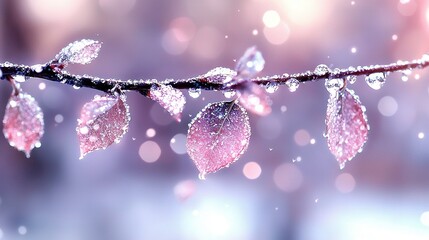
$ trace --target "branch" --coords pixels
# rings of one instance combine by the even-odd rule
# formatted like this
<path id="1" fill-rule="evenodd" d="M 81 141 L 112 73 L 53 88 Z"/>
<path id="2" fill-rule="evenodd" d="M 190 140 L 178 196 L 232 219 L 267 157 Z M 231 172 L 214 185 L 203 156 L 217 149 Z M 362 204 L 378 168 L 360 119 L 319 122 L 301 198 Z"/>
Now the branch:
<path id="1" fill-rule="evenodd" d="M 159 82 L 155 79 L 143 80 L 145 79 L 133 80 L 129 80 L 109 79 L 85 75 L 81 76 L 68 73 L 64 71 L 57 71 L 52 67 L 52 63 L 48 63 L 41 65 L 30 66 L 13 64 L 7 62 L 0 64 L 0 69 L 2 73 L 1 79 L 7 79 L 14 76 L 20 76 L 38 78 L 70 85 L 73 86 L 91 88 L 109 93 L 113 88 L 118 88 L 123 91 L 137 91 L 141 93 L 145 93 L 152 87 L 159 84 L 169 85 L 177 89 L 196 89 L 217 91 L 235 89 L 239 88 L 240 80 L 234 80 L 224 84 L 210 81 L 210 79 L 204 75 L 179 80 L 169 79 Z M 280 85 L 285 84 L 288 80 L 295 79 L 300 83 L 327 79 L 340 78 L 344 78 L 353 76 L 368 75 L 375 73 L 384 73 L 399 72 L 419 68 L 426 68 L 429 64 L 429 55 L 424 55 L 419 59 L 408 61 L 400 61 L 385 65 L 378 65 L 351 67 L 342 69 L 337 69 L 333 71 L 329 70 L 322 74 L 315 71 L 309 71 L 291 74 L 286 73 L 279 75 L 260 77 L 248 79 L 248 81 L 254 82 L 260 85 L 276 84 Z"/>
<path id="2" fill-rule="evenodd" d="M 68 44 L 48 63 L 30 66 L 13 64 L 8 62 L 0 64 L 0 77 L 10 82 L 15 90 L 7 105 L 3 122 L 4 126 L 3 131 L 11 146 L 25 152 L 28 157 L 32 149 L 40 145 L 40 140 L 44 132 L 43 114 L 34 98 L 21 90 L 16 81 L 29 78 L 38 78 L 70 85 L 80 88 L 85 87 L 110 93 L 104 96 L 95 96 L 93 100 L 83 105 L 76 129 L 80 143 L 81 158 L 90 152 L 106 148 L 112 144 L 119 141 L 128 130 L 130 119 L 129 110 L 124 92 L 136 91 L 157 102 L 179 122 L 187 100 L 180 89 L 187 89 L 199 94 L 201 90 L 224 91 L 237 95 L 234 100 L 208 104 L 203 110 L 198 113 L 189 125 L 187 140 L 187 151 L 200 172 L 200 177 L 204 178 L 205 174 L 214 172 L 234 162 L 247 150 L 251 133 L 247 111 L 263 116 L 271 112 L 271 100 L 267 93 L 275 91 L 279 85 L 286 85 L 290 91 L 295 91 L 300 83 L 312 81 L 325 80 L 325 87 L 330 92 L 325 122 L 328 147 L 342 168 L 361 151 L 368 138 L 369 126 L 364 107 L 353 90 L 346 88 L 346 81 L 354 82 L 357 76 L 364 75 L 369 86 L 374 89 L 379 89 L 383 86 L 387 73 L 400 72 L 407 75 L 412 69 L 428 67 L 429 63 L 429 55 L 424 55 L 420 58 L 409 62 L 401 61 L 386 65 L 359 66 L 332 70 L 322 63 L 313 70 L 300 73 L 276 75 L 264 77 L 254 77 L 263 70 L 265 63 L 261 53 L 254 47 L 249 48 L 239 60 L 234 70 L 222 67 L 217 67 L 202 75 L 186 79 L 169 79 L 162 81 L 151 79 L 130 80 L 108 79 L 83 75 L 74 75 L 63 70 L 70 64 L 87 64 L 96 58 L 101 47 L 101 43 L 94 40 L 85 39 Z"/>

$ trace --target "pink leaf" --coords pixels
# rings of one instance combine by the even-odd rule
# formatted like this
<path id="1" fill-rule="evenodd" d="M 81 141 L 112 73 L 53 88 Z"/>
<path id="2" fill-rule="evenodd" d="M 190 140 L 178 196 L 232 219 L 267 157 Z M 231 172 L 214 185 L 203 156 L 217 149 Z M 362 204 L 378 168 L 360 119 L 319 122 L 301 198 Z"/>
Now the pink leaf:
<path id="1" fill-rule="evenodd" d="M 215 172 L 224 167 L 228 166 L 239 158 L 247 149 L 251 133 L 250 130 L 249 120 L 245 109 L 234 102 L 218 102 L 208 104 L 192 121 L 189 126 L 187 141 L 187 145 L 188 153 L 195 164 L 200 173 L 200 178 L 204 179 L 205 174 Z"/>
<path id="2" fill-rule="evenodd" d="M 355 95 L 353 91 L 348 89 L 337 91 L 337 94 L 331 94 L 327 107 L 326 126 L 326 135 L 329 149 L 335 156 L 340 165 L 340 168 L 344 168 L 346 161 L 352 159 L 362 148 L 367 139 L 369 128 L 364 108 L 361 104 L 357 95 Z"/>
<path id="3" fill-rule="evenodd" d="M 156 85 L 152 86 L 149 92 L 149 97 L 153 100 L 157 102 L 175 118 L 179 123 L 181 120 L 181 114 L 183 110 L 186 103 L 186 100 L 183 94 L 180 90 L 176 89 L 169 85 L 159 84 L 161 85 Z"/>
<path id="4" fill-rule="evenodd" d="M 32 96 L 21 91 L 20 93 L 11 96 L 7 105 L 3 121 L 4 127 L 3 132 L 10 145 L 25 153 L 27 158 L 30 157 L 31 150 L 36 146 L 40 146 L 40 140 L 44 132 L 44 127 L 43 114 L 38 104 Z"/>
<path id="5" fill-rule="evenodd" d="M 236 66 L 236 71 L 239 77 L 242 78 L 248 78 L 252 77 L 263 70 L 265 62 L 265 61 L 260 51 L 257 50 L 256 47 L 249 47 L 243 55 L 238 62 Z"/>
<path id="6" fill-rule="evenodd" d="M 95 96 L 93 100 L 84 105 L 81 111 L 80 119 L 78 119 L 78 127 L 76 128 L 78 137 L 80 142 L 80 160 L 88 153 L 100 149 L 104 149 L 106 148 L 115 142 L 119 143 L 124 134 L 128 131 L 129 123 L 130 119 L 128 106 L 125 101 L 125 96 L 120 97 L 111 95 L 104 96 Z"/>
<path id="7" fill-rule="evenodd" d="M 101 42 L 89 39 L 81 39 L 83 40 L 76 41 L 70 44 L 61 50 L 59 54 L 57 54 L 55 58 L 58 62 L 66 65 L 70 63 L 75 64 L 88 64 L 97 57 L 99 52 L 101 48 Z"/>
<path id="8" fill-rule="evenodd" d="M 271 104 L 272 102 L 265 90 L 260 86 L 255 83 L 249 81 L 245 81 L 240 84 L 238 90 L 239 95 L 238 99 L 243 106 L 248 110 L 256 114 L 263 116 L 268 115 L 271 111 Z"/>

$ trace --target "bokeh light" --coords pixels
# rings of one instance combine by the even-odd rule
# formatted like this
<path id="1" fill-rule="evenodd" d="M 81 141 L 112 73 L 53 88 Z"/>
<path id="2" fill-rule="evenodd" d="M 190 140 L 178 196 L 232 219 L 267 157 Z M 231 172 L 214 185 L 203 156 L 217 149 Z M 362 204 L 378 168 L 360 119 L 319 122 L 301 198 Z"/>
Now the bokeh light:
<path id="1" fill-rule="evenodd" d="M 148 163 L 152 163 L 157 161 L 161 155 L 161 149 L 159 145 L 156 142 L 152 141 L 146 141 L 140 145 L 138 153 L 140 157 L 143 161 Z"/>
<path id="2" fill-rule="evenodd" d="M 275 169 L 273 177 L 274 182 L 277 187 L 281 190 L 287 192 L 291 192 L 295 191 L 300 188 L 303 180 L 303 178 L 302 174 L 300 170 L 296 165 L 289 163 L 283 163 Z"/>
<path id="3" fill-rule="evenodd" d="M 259 178 L 259 177 L 261 174 L 262 170 L 260 166 L 257 162 L 249 162 L 245 164 L 243 168 L 243 173 L 246 178 L 253 180 Z"/>

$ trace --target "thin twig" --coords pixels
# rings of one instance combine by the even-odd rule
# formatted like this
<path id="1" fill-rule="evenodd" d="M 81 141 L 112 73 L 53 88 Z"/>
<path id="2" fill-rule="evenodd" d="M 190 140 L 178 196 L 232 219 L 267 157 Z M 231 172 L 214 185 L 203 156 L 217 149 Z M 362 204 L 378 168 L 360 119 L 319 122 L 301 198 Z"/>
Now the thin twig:
<path id="1" fill-rule="evenodd" d="M 153 79 L 146 80 L 142 79 L 138 80 L 125 80 L 101 78 L 92 76 L 84 75 L 83 76 L 70 74 L 65 71 L 55 71 L 49 64 L 30 66 L 13 64 L 8 62 L 0 64 L 0 69 L 2 73 L 1 79 L 7 79 L 12 76 L 20 75 L 28 78 L 33 77 L 61 83 L 79 87 L 93 88 L 101 91 L 108 92 L 115 88 L 119 88 L 122 91 L 137 91 L 144 94 L 153 86 L 157 84 L 171 85 L 175 89 L 197 89 L 218 91 L 234 89 L 238 87 L 239 81 L 233 80 L 224 84 L 212 81 L 203 75 L 186 79 L 181 79 L 177 80 L 171 79 L 160 81 Z M 313 71 L 308 71 L 300 73 L 277 75 L 248 79 L 260 85 L 267 85 L 271 83 L 282 85 L 291 79 L 295 79 L 302 83 L 303 82 L 323 80 L 329 78 L 344 78 L 351 76 L 368 75 L 374 73 L 387 73 L 405 71 L 418 68 L 426 68 L 429 64 L 429 55 L 423 55 L 422 58 L 410 61 L 401 61 L 386 65 L 379 65 L 352 67 L 332 70 L 321 75 Z"/>

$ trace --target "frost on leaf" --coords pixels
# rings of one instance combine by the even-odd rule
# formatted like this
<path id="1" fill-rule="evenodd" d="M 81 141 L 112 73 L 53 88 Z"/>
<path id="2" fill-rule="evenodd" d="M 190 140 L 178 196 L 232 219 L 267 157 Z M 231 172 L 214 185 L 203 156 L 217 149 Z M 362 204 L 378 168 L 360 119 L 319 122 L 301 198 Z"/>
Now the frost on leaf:
<path id="1" fill-rule="evenodd" d="M 250 111 L 256 114 L 263 116 L 268 115 L 271 111 L 271 104 L 272 102 L 267 93 L 262 87 L 255 83 L 250 81 L 245 81 L 240 83 L 238 89 L 239 97 L 238 99 L 243 106 Z"/>
<path id="2" fill-rule="evenodd" d="M 80 144 L 80 156 L 81 160 L 87 153 L 100 149 L 104 149 L 106 148 L 115 142 L 119 143 L 124 134 L 128 131 L 129 123 L 130 119 L 128 106 L 125 101 L 125 96 L 120 97 L 111 95 L 107 95 L 105 96 L 95 96 L 93 100 L 85 104 L 81 110 L 80 119 L 78 119 L 78 125 L 76 129 Z"/>
<path id="3" fill-rule="evenodd" d="M 83 40 L 76 41 L 70 44 L 64 48 L 56 55 L 55 59 L 59 63 L 66 65 L 70 63 L 75 64 L 88 64 L 97 57 L 99 52 L 101 48 L 101 42 L 89 39 L 81 39 Z"/>
<path id="4" fill-rule="evenodd" d="M 186 103 L 186 100 L 183 94 L 180 90 L 176 89 L 169 85 L 159 84 L 161 85 L 153 85 L 150 90 L 148 96 L 153 100 L 157 102 L 175 118 L 179 123 L 181 120 L 181 114 L 183 110 Z"/>
<path id="5" fill-rule="evenodd" d="M 242 57 L 241 57 L 236 66 L 236 71 L 238 75 L 242 78 L 248 78 L 252 77 L 263 70 L 265 62 L 264 58 L 262 56 L 261 52 L 256 49 L 257 48 L 253 46 L 253 47 L 248 48 Z"/>
<path id="6" fill-rule="evenodd" d="M 331 94 L 327 107 L 326 126 L 326 135 L 329 149 L 336 158 L 340 165 L 340 168 L 344 168 L 346 161 L 352 159 L 362 148 L 367 139 L 369 128 L 364 108 L 359 100 L 358 96 L 356 96 L 352 90 L 344 89 L 335 94 Z"/>
<path id="7" fill-rule="evenodd" d="M 36 146 L 40 145 L 40 140 L 44 132 L 44 125 L 43 114 L 36 100 L 30 95 L 21 91 L 17 94 L 12 94 L 7 104 L 3 121 L 3 132 L 10 145 L 25 153 L 27 157 L 30 157 L 31 150 Z"/>
<path id="8" fill-rule="evenodd" d="M 190 122 L 187 138 L 187 150 L 189 155 L 194 162 L 200 173 L 200 177 L 203 178 L 205 174 L 215 172 L 224 167 L 228 166 L 239 158 L 247 149 L 251 133 L 250 128 L 249 119 L 247 115 L 246 110 L 234 102 L 218 102 L 209 104 Z"/>

